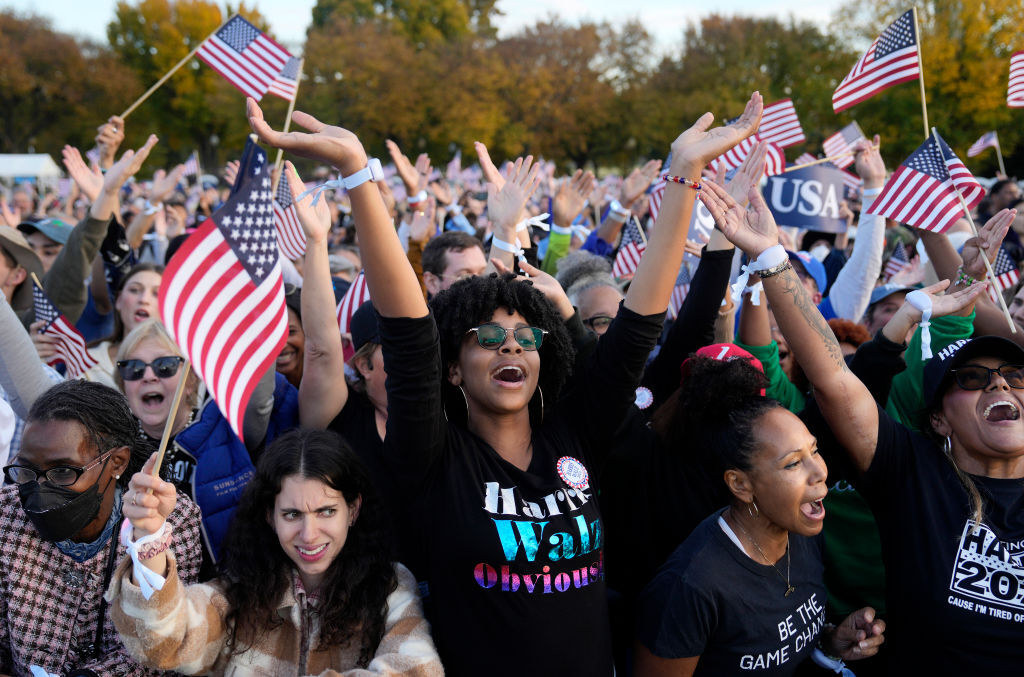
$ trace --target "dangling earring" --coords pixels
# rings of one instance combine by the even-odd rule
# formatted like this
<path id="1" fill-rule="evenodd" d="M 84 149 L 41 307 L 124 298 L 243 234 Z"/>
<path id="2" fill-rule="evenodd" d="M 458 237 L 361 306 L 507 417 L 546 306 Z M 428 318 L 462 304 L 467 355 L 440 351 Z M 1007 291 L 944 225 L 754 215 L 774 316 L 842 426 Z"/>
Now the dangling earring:
<path id="1" fill-rule="evenodd" d="M 752 500 L 750 504 L 747 505 L 748 515 L 753 519 L 757 519 L 759 516 L 759 510 L 757 506 L 756 507 L 756 502 Z M 751 506 L 753 506 L 753 511 L 751 511 Z"/>
<path id="2" fill-rule="evenodd" d="M 943 441 L 943 452 L 947 457 L 951 458 L 951 451 L 952 449 L 951 438 L 948 434 Z"/>
<path id="3" fill-rule="evenodd" d="M 469 409 L 468 399 L 460 383 L 457 387 L 462 395 L 464 401 L 466 412 L 466 419 L 468 423 Z"/>
<path id="4" fill-rule="evenodd" d="M 537 387 L 537 392 L 539 396 L 540 404 L 540 423 L 543 423 L 545 412 L 545 406 L 543 392 L 542 388 L 539 383 Z"/>

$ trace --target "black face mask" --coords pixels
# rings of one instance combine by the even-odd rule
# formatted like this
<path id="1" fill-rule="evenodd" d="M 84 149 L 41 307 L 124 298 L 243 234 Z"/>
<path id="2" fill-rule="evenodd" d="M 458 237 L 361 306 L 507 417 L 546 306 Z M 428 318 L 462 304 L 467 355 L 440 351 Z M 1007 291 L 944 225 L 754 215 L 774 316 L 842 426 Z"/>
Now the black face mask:
<path id="1" fill-rule="evenodd" d="M 102 501 L 102 495 L 98 488 L 99 478 L 91 487 L 80 493 L 71 490 L 65 487 L 44 485 L 35 480 L 18 486 L 20 501 L 27 516 L 44 540 L 51 542 L 66 541 L 87 526 L 99 513 Z M 103 494 L 113 479 L 111 478 L 104 489 Z M 102 467 L 106 467 L 109 457 Z"/>

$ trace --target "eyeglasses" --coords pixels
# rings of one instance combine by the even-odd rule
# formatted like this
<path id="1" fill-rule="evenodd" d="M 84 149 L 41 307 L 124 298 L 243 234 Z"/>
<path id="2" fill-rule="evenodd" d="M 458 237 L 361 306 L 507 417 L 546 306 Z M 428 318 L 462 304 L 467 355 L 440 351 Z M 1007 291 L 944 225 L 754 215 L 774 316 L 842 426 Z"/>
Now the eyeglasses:
<path id="1" fill-rule="evenodd" d="M 614 318 L 606 315 L 596 315 L 582 321 L 583 323 L 595 331 L 604 330 L 609 326 Z"/>
<path id="2" fill-rule="evenodd" d="M 37 480 L 41 475 L 50 484 L 58 486 L 70 486 L 76 483 L 83 473 L 105 461 L 114 449 L 110 449 L 92 462 L 83 467 L 65 466 L 57 466 L 43 472 L 27 466 L 14 464 L 4 467 L 3 471 L 8 481 L 14 484 L 25 484 Z"/>
<path id="3" fill-rule="evenodd" d="M 957 385 L 963 390 L 980 390 L 990 386 L 992 375 L 998 373 L 1012 389 L 1024 389 L 1024 366 L 1007 364 L 996 368 L 990 368 L 978 365 L 969 365 L 951 370 L 954 374 Z"/>
<path id="4" fill-rule="evenodd" d="M 155 359 L 149 363 L 136 359 L 118 361 L 116 365 L 121 376 L 124 381 L 135 381 L 143 378 L 147 367 L 151 367 L 155 376 L 161 379 L 170 378 L 177 373 L 185 358 L 178 356 L 164 356 Z"/>
<path id="5" fill-rule="evenodd" d="M 523 349 L 529 351 L 536 351 L 541 347 L 544 337 L 549 331 L 534 327 L 523 327 L 507 328 L 494 324 L 485 324 L 480 326 L 469 329 L 466 333 L 475 332 L 478 344 L 485 349 L 496 350 L 503 346 L 510 334 Z"/>

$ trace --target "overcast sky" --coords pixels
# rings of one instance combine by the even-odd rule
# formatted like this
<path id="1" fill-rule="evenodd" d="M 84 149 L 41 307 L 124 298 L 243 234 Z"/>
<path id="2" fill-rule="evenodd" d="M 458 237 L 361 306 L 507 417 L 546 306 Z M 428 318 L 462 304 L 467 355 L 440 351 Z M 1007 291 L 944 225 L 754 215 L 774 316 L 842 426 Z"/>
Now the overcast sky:
<path id="1" fill-rule="evenodd" d="M 687 21 L 700 18 L 699 4 L 693 0 L 641 0 L 639 4 L 624 3 L 620 0 L 559 0 L 556 11 L 563 19 L 576 20 L 585 18 L 618 22 L 638 17 L 656 38 L 660 48 L 665 49 L 678 45 Z M 0 0 L 0 7 L 49 16 L 58 30 L 86 36 L 106 43 L 106 26 L 113 17 L 116 0 Z M 715 10 L 720 13 L 786 17 L 790 14 L 825 26 L 840 4 L 840 0 L 820 0 L 812 3 L 799 0 L 717 0 Z M 246 3 L 256 7 L 267 19 L 275 35 L 289 47 L 296 47 L 302 44 L 315 0 L 257 0 Z M 498 0 L 498 7 L 505 14 L 496 21 L 501 34 L 506 34 L 546 16 L 556 5 L 549 0 Z"/>

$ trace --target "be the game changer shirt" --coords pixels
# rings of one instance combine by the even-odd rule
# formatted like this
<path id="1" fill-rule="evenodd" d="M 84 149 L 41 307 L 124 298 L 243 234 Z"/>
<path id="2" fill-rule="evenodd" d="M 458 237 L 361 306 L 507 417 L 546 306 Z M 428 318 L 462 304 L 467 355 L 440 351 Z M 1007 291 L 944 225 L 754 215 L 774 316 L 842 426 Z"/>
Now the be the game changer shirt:
<path id="1" fill-rule="evenodd" d="M 532 429 L 533 458 L 525 471 L 503 460 L 489 444 L 460 426 L 449 425 L 441 405 L 441 370 L 436 326 L 431 316 L 417 319 L 379 319 L 387 381 L 389 411 L 385 450 L 409 506 L 405 518 L 413 527 L 429 590 L 427 601 L 436 642 L 448 675 L 516 676 L 540 674 L 597 677 L 613 675 L 603 556 L 604 537 L 594 479 L 633 400 L 646 357 L 659 335 L 663 315 L 638 316 L 624 307 L 588 359 L 584 369 L 573 377 L 572 391 L 558 403 L 548 402 L 543 422 Z"/>
<path id="2" fill-rule="evenodd" d="M 972 519 L 968 495 L 948 459 L 932 441 L 897 424 L 880 409 L 877 451 L 870 468 L 857 485 L 877 516 L 887 575 L 888 620 L 886 647 L 894 674 L 1020 674 L 1024 664 L 1024 480 L 970 476 L 984 499 L 984 520 L 976 525 Z"/>

